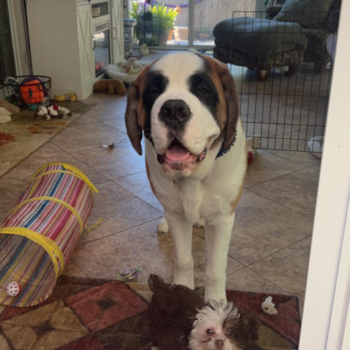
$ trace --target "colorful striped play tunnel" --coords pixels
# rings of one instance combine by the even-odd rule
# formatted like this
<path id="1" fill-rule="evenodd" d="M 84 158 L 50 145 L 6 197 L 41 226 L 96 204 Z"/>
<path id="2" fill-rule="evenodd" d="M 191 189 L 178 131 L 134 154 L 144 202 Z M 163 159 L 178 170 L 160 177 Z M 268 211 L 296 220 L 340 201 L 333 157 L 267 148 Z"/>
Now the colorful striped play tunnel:
<path id="1" fill-rule="evenodd" d="M 64 163 L 50 163 L 37 171 L 33 176 L 31 182 L 7 216 L 0 227 L 0 304 L 16 306 L 32 306 L 40 303 L 48 298 L 54 289 L 57 279 L 62 273 L 69 260 L 83 230 L 92 208 L 94 200 L 94 194 L 98 192 L 88 179 L 79 169 Z M 15 296 L 11 296 L 6 287 L 17 283 L 19 287 L 19 293 Z"/>

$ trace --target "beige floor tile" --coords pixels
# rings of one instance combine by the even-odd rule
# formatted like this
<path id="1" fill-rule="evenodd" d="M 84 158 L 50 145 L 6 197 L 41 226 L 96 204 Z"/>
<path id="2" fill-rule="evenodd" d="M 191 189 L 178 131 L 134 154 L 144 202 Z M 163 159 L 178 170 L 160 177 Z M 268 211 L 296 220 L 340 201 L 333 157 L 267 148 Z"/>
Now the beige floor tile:
<path id="1" fill-rule="evenodd" d="M 117 98 L 113 100 L 105 100 L 101 102 L 95 107 L 88 111 L 88 115 L 93 118 L 99 121 L 106 121 L 118 119 L 124 119 L 125 117 L 126 104 L 126 100 Z"/>
<path id="2" fill-rule="evenodd" d="M 235 217 L 235 223 L 233 231 L 233 236 L 230 244 L 229 255 L 245 265 L 249 265 L 311 235 L 312 231 L 313 220 L 312 219 L 296 213 L 249 191 L 244 189 L 243 195 L 237 207 Z"/>
<path id="3" fill-rule="evenodd" d="M 310 153 L 308 152 L 282 151 L 284 150 L 265 150 L 263 151 L 269 153 L 278 157 L 295 163 L 299 163 L 305 166 L 317 166 L 319 165 L 321 161 Z"/>
<path id="4" fill-rule="evenodd" d="M 159 274 L 167 282 L 171 282 L 173 274 L 173 252 L 171 234 L 157 234 L 157 228 L 158 220 L 156 220 L 145 224 L 88 244 L 82 247 L 78 247 L 74 253 L 72 259 L 77 266 L 89 277 L 106 278 L 116 279 L 116 272 L 121 271 L 126 268 L 137 267 L 143 269 L 138 279 L 139 282 L 146 283 L 150 273 Z M 195 267 L 196 286 L 202 286 L 204 281 L 205 267 L 205 242 L 199 237 L 193 234 L 193 252 Z M 242 268 L 241 264 L 231 258 L 228 264 L 228 273 L 232 273 Z"/>
<path id="5" fill-rule="evenodd" d="M 287 160 L 275 156 L 269 153 L 264 151 L 258 150 L 255 156 L 252 164 L 248 166 L 247 174 L 244 185 L 245 188 L 267 181 L 280 176 L 285 175 L 294 171 L 302 169 L 304 167 L 302 164 L 291 162 Z"/>
<path id="6" fill-rule="evenodd" d="M 65 268 L 63 272 L 63 275 L 79 277 L 87 277 L 73 262 L 71 259 L 68 264 Z"/>
<path id="7" fill-rule="evenodd" d="M 16 200 L 29 183 L 30 180 L 36 170 L 45 165 L 52 162 L 64 162 L 79 168 L 89 179 L 95 186 L 109 179 L 104 176 L 93 169 L 92 169 L 74 157 L 66 153 L 59 156 L 44 158 L 37 158 L 35 153 L 4 176 L 0 181 L 0 190 L 3 190 L 11 199 Z"/>
<path id="8" fill-rule="evenodd" d="M 102 147 L 74 153 L 74 156 L 92 168 L 100 172 L 110 179 L 114 179 L 125 176 L 145 171 L 145 163 L 144 156 L 139 156 L 129 142 L 124 142 L 115 145 L 114 149 L 107 149 Z"/>
<path id="9" fill-rule="evenodd" d="M 97 123 L 98 121 L 90 116 L 87 113 L 83 115 L 70 126 L 73 127 L 75 127 L 73 128 L 86 124 Z"/>
<path id="10" fill-rule="evenodd" d="M 158 200 L 153 193 L 150 186 L 147 176 L 146 172 L 140 173 L 124 177 L 115 180 L 116 183 L 143 200 L 148 203 L 162 212 L 164 211 L 162 206 Z"/>
<path id="11" fill-rule="evenodd" d="M 58 156 L 63 156 L 67 155 L 67 152 L 66 152 L 54 144 L 50 142 L 48 142 L 31 155 L 30 159 L 43 158 L 54 158 Z"/>
<path id="12" fill-rule="evenodd" d="M 288 292 L 289 294 L 303 297 L 305 292 L 308 267 L 311 241 L 311 237 L 304 240 L 276 253 L 250 266 L 250 268 L 279 287 Z"/>
<path id="13" fill-rule="evenodd" d="M 89 234 L 82 237 L 79 243 L 80 245 L 123 231 L 132 227 L 140 225 L 158 218 L 162 217 L 162 213 L 113 182 L 109 181 L 98 186 L 99 192 L 95 197 L 94 207 L 88 220 L 87 226 L 90 227 L 94 224 L 101 218 L 104 220 Z"/>
<path id="14" fill-rule="evenodd" d="M 226 288 L 232 290 L 261 293 L 282 294 L 287 294 L 287 293 L 266 279 L 260 276 L 254 272 L 250 269 L 246 267 L 234 273 L 229 275 L 227 278 Z"/>
<path id="15" fill-rule="evenodd" d="M 91 123 L 87 124 L 84 124 L 77 127 L 68 128 L 51 140 L 53 144 L 60 146 L 59 147 L 69 153 L 79 152 L 79 151 L 96 148 L 101 148 L 104 144 L 108 144 L 113 142 L 116 144 L 122 142 L 128 141 L 127 135 L 117 129 L 103 123 Z"/>
<path id="16" fill-rule="evenodd" d="M 299 171 L 277 178 L 249 188 L 249 190 L 301 214 L 313 217 L 315 210 L 319 175 L 319 171 L 311 167 L 309 167 Z"/>
<path id="17" fill-rule="evenodd" d="M 118 129 L 123 132 L 127 133 L 126 125 L 125 124 L 125 119 L 123 118 L 119 118 L 121 119 L 116 119 L 103 122 L 106 123 L 104 124 L 110 125 Z"/>

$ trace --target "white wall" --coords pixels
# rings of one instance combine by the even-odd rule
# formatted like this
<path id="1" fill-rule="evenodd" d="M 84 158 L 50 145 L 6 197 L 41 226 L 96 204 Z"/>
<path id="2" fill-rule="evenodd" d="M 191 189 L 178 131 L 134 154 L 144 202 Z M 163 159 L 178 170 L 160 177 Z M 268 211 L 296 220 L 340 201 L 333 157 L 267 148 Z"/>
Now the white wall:
<path id="1" fill-rule="evenodd" d="M 350 194 L 350 143 L 349 90 L 350 72 L 349 67 L 350 47 L 349 43 L 350 21 L 350 0 L 342 3 L 341 17 L 337 41 L 337 46 L 330 98 L 319 186 L 317 200 L 313 235 L 308 276 L 304 314 L 299 350 L 337 350 L 342 348 L 345 320 L 343 313 L 347 311 L 349 303 L 349 292 L 346 288 L 349 284 L 350 259 L 348 258 L 350 245 L 350 229 L 345 230 L 348 210 Z"/>

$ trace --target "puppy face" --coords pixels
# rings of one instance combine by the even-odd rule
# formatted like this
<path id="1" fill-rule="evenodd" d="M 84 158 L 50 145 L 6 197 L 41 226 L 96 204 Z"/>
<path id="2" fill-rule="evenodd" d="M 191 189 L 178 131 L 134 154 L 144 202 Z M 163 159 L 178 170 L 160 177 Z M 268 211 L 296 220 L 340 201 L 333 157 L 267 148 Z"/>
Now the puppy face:
<path id="1" fill-rule="evenodd" d="M 249 350 L 253 341 L 257 339 L 257 322 L 243 313 L 239 313 L 237 308 L 231 303 L 226 304 L 222 302 L 219 303 L 214 301 L 207 307 L 200 310 L 196 317 L 190 338 L 190 350 Z"/>
<path id="2" fill-rule="evenodd" d="M 164 172 L 176 176 L 180 174 L 188 176 L 197 169 L 206 158 L 207 152 L 217 152 L 222 143 L 226 149 L 231 145 L 235 135 L 238 116 L 238 100 L 233 79 L 229 73 L 226 65 L 206 56 L 188 52 L 182 52 L 168 55 L 148 66 L 143 70 L 129 92 L 126 114 L 126 124 L 129 137 L 135 149 L 141 154 L 141 148 L 140 143 L 143 131 L 145 136 L 153 145 L 156 157 Z"/>

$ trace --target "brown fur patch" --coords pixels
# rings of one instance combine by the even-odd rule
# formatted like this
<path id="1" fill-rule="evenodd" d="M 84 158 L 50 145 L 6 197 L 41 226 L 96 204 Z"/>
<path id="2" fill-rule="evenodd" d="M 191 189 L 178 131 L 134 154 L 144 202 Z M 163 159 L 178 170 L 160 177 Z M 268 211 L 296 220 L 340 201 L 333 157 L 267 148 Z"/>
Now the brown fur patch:
<path id="1" fill-rule="evenodd" d="M 237 123 L 239 118 L 239 101 L 234 80 L 229 71 L 227 65 L 217 60 L 201 54 L 197 54 L 206 62 L 209 68 L 209 75 L 215 86 L 218 92 L 220 102 L 217 108 L 217 118 L 221 131 L 219 136 L 214 143 L 213 148 L 224 138 L 224 148 L 228 149 L 231 145 L 234 139 L 237 127 Z"/>
<path id="2" fill-rule="evenodd" d="M 147 175 L 150 185 L 152 191 L 154 195 L 158 198 L 156 191 L 152 182 L 150 178 L 150 174 L 149 167 L 147 161 L 146 162 L 146 171 Z"/>
<path id="3" fill-rule="evenodd" d="M 125 115 L 125 119 L 127 131 L 130 140 L 134 148 L 138 154 L 142 155 L 141 138 L 142 140 L 142 130 L 144 130 L 146 123 L 146 115 L 145 110 L 143 104 L 143 98 L 142 98 L 145 86 L 144 84 L 146 79 L 145 78 L 151 67 L 156 61 L 155 61 L 144 68 L 133 83 L 129 90 L 128 97 L 127 106 Z"/>

